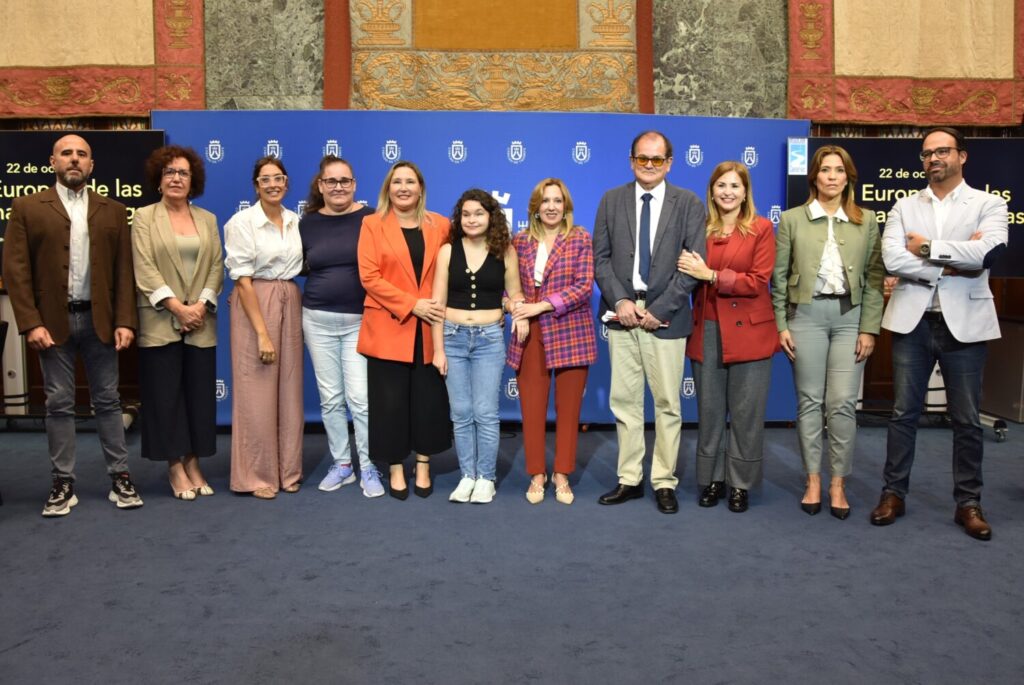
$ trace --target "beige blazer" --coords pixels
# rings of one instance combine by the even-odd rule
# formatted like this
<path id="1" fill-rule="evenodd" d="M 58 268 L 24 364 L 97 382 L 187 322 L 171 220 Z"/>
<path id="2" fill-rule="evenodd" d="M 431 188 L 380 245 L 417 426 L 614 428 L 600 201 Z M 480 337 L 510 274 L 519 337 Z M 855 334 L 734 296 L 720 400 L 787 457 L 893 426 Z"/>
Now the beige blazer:
<path id="1" fill-rule="evenodd" d="M 223 251 L 215 214 L 194 205 L 190 207 L 200 240 L 200 248 L 193 276 L 190 282 L 186 282 L 183 264 L 167 211 L 162 201 L 136 210 L 132 224 L 132 240 L 138 311 L 140 324 L 138 340 L 139 347 L 153 347 L 169 344 L 183 339 L 176 327 L 177 321 L 173 314 L 159 303 L 172 295 L 184 303 L 193 303 L 202 299 L 209 304 L 204 326 L 184 336 L 186 344 L 202 347 L 215 347 L 217 326 L 216 314 L 217 302 L 224 280 Z"/>

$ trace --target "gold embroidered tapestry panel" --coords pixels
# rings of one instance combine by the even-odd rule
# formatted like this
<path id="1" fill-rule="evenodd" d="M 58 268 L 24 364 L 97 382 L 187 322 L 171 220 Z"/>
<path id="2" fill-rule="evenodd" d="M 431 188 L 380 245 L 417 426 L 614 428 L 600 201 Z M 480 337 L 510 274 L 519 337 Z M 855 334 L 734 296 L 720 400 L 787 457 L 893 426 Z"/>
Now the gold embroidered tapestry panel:
<path id="1" fill-rule="evenodd" d="M 574 50 L 577 46 L 577 0 L 546 0 L 542 2 L 487 2 L 479 0 L 446 0 L 442 2 L 413 2 L 413 23 L 416 29 L 413 41 L 417 48 L 427 50 L 485 50 L 494 51 L 535 49 L 540 50 Z"/>
<path id="2" fill-rule="evenodd" d="M 893 2 L 889 0 L 835 0 L 835 74 L 849 76 L 892 76 L 933 78 L 1011 79 L 1014 74 L 1014 0 L 928 0 L 924 2 Z"/>
<path id="3" fill-rule="evenodd" d="M 350 0 L 352 57 L 350 107 L 363 109 L 607 111 L 639 112 L 637 89 L 637 0 L 521 0 L 515 3 L 453 0 Z"/>
<path id="4" fill-rule="evenodd" d="M 154 61 L 153 11 L 152 0 L 104 0 L 101 12 L 96 4 L 70 0 L 51 0 L 47 2 L 18 0 L 0 0 L 0 14 L 3 18 L 4 41 L 0 41 L 0 65 L 30 65 L 38 67 L 53 67 L 97 64 L 125 66 L 153 65 Z"/>

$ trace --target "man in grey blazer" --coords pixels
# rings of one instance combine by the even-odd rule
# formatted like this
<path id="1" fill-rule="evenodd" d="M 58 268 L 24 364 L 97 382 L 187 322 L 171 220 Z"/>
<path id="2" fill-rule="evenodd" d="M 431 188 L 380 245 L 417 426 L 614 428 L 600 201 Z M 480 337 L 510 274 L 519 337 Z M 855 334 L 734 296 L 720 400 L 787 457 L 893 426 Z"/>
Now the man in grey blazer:
<path id="1" fill-rule="evenodd" d="M 94 165 L 89 144 L 78 135 L 65 135 L 55 143 L 50 161 L 56 175 L 55 187 L 14 200 L 6 232 L 3 259 L 3 275 L 18 326 L 29 347 L 38 351 L 46 396 L 46 427 L 52 466 L 53 485 L 42 515 L 65 516 L 78 501 L 74 491 L 75 439 L 75 357 L 80 356 L 84 362 L 98 433 L 112 483 L 108 499 L 121 509 L 143 506 L 128 472 L 127 454 L 118 387 L 118 352 L 131 346 L 138 325 L 129 228 L 125 206 L 86 187 Z"/>
<path id="2" fill-rule="evenodd" d="M 921 156 L 929 186 L 920 193 L 899 200 L 889 214 L 883 236 L 883 259 L 889 272 L 898 277 L 881 324 L 893 332 L 893 379 L 895 402 L 888 428 L 887 452 L 882 497 L 869 518 L 874 525 L 888 525 L 904 514 L 915 449 L 916 431 L 934 364 L 938 361 L 945 383 L 948 409 L 953 428 L 954 521 L 972 537 L 989 541 L 992 532 L 981 511 L 983 432 L 978 412 L 987 340 L 999 338 L 1000 330 L 989 281 L 989 268 L 1006 246 L 1008 235 L 1007 203 L 1000 197 L 970 187 L 964 182 L 962 168 L 967 160 L 966 141 L 958 130 L 940 126 L 924 133 Z"/>
<path id="3" fill-rule="evenodd" d="M 675 470 L 679 453 L 681 418 L 680 387 L 683 374 L 686 338 L 692 330 L 690 294 L 699 282 L 677 270 L 675 261 L 684 249 L 706 256 L 705 208 L 694 192 L 666 183 L 665 178 L 672 166 L 672 145 L 660 131 L 644 131 L 633 140 L 630 158 L 635 180 L 606 192 L 599 204 L 594 226 L 594 259 L 596 280 L 601 292 L 601 319 L 607 324 L 611 366 L 610 407 L 616 419 L 619 448 L 617 487 L 599 498 L 600 504 L 617 504 L 643 496 L 644 420 L 645 377 L 655 402 L 655 441 L 650 478 L 658 508 L 662 513 L 677 513 Z"/>

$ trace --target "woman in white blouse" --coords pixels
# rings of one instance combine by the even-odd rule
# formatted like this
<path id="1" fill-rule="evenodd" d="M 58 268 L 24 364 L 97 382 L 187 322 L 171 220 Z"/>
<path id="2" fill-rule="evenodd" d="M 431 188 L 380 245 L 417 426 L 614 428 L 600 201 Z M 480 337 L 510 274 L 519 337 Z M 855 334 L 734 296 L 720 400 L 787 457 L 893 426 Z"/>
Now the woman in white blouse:
<path id="1" fill-rule="evenodd" d="M 232 443 L 230 488 L 236 492 L 249 492 L 260 499 L 273 499 L 279 490 L 298 492 L 302 475 L 302 438 L 304 423 L 302 389 L 303 360 L 301 318 L 301 293 L 293 280 L 302 267 L 302 246 L 298 228 L 299 216 L 281 204 L 289 185 L 284 163 L 271 155 L 257 160 L 252 177 L 259 202 L 235 214 L 225 225 L 225 264 L 235 285 L 229 299 L 233 386 Z"/>
<path id="2" fill-rule="evenodd" d="M 823 419 L 827 422 L 830 471 L 830 510 L 833 516 L 844 520 L 850 511 L 843 483 L 852 470 L 856 424 L 856 401 L 865 359 L 872 353 L 880 326 L 883 306 L 882 283 L 884 275 L 878 226 L 873 212 L 858 207 L 855 201 L 856 169 L 847 151 L 839 146 L 822 146 L 814 155 L 808 172 L 809 197 L 805 204 L 783 213 L 778 227 L 772 297 L 781 346 L 793 364 L 798 407 L 797 428 L 807 479 L 801 507 L 807 514 L 817 514 L 821 508 L 821 470 Z"/>

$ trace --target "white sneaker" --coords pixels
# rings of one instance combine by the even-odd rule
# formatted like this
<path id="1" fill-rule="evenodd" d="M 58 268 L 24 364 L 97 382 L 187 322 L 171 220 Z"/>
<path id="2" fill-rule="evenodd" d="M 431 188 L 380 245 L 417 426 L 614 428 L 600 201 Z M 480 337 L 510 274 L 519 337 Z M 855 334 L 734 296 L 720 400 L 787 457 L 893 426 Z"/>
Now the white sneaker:
<path id="1" fill-rule="evenodd" d="M 471 503 L 489 503 L 493 501 L 496 493 L 495 485 L 493 481 L 483 478 L 478 478 L 475 482 L 470 499 Z"/>
<path id="2" fill-rule="evenodd" d="M 477 482 L 475 479 L 463 476 L 457 486 L 448 499 L 452 502 L 465 503 L 470 501 L 470 497 L 474 492 L 474 487 Z"/>

